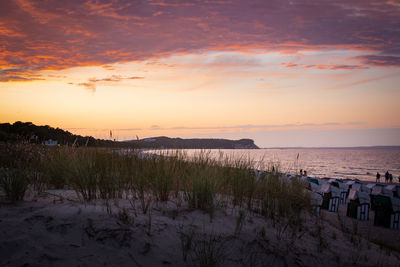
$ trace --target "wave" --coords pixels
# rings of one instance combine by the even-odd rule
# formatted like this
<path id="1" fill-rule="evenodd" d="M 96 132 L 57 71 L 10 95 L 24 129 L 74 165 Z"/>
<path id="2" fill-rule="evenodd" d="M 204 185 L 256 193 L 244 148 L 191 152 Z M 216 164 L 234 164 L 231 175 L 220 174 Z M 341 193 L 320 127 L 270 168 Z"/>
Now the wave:
<path id="1" fill-rule="evenodd" d="M 354 176 L 359 175 L 365 175 L 365 173 L 348 172 L 336 172 L 336 171 L 332 173 L 336 174 L 345 175 L 350 175 Z"/>

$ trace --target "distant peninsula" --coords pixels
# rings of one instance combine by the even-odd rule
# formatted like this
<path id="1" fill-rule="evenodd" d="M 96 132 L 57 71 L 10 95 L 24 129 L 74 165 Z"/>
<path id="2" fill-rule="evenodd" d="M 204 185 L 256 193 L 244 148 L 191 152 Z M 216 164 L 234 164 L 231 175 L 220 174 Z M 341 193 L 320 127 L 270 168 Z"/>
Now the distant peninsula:
<path id="1" fill-rule="evenodd" d="M 40 144 L 44 143 L 48 140 L 53 140 L 54 143 L 60 145 L 99 147 L 121 147 L 139 148 L 162 149 L 260 149 L 255 145 L 253 140 L 249 139 L 232 140 L 224 139 L 193 139 L 171 138 L 163 136 L 126 141 L 121 141 L 97 139 L 91 136 L 85 136 L 75 135 L 69 132 L 59 128 L 54 128 L 47 125 L 43 126 L 38 126 L 30 122 L 22 122 L 18 121 L 13 124 L 7 123 L 0 123 L 0 142 L 27 142 Z"/>
<path id="2" fill-rule="evenodd" d="M 146 138 L 139 140 L 135 140 L 125 141 L 131 143 L 136 147 L 143 148 L 172 149 L 259 149 L 252 139 L 229 140 L 227 139 L 210 139 L 196 138 L 192 139 L 172 138 L 163 136 L 159 137 Z"/>

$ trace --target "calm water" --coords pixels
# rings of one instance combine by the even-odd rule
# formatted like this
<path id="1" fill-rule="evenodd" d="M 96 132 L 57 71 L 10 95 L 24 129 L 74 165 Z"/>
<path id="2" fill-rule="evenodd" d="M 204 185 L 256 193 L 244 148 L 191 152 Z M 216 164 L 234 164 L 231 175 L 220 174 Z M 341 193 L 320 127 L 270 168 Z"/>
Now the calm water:
<path id="1" fill-rule="evenodd" d="M 293 173 L 299 172 L 300 169 L 306 170 L 309 176 L 316 177 L 346 178 L 364 180 L 375 181 L 376 171 L 381 173 L 381 181 L 384 180 L 384 174 L 387 170 L 393 174 L 394 181 L 398 183 L 398 177 L 400 174 L 400 149 L 369 149 L 343 148 L 339 149 L 270 149 L 248 150 L 207 150 L 206 153 L 213 157 L 218 158 L 221 152 L 225 155 L 233 158 L 252 159 L 258 169 L 265 169 L 272 164 L 278 164 L 282 172 Z M 199 152 L 199 150 L 185 150 L 189 156 Z"/>

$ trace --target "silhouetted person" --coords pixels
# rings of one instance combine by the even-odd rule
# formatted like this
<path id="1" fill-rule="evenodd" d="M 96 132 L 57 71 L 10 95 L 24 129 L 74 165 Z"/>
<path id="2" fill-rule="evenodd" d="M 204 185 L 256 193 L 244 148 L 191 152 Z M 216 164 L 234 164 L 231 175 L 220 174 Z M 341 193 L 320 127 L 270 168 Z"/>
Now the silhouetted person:
<path id="1" fill-rule="evenodd" d="M 308 171 L 304 170 L 303 174 L 306 178 L 307 176 L 307 172 Z"/>
<path id="2" fill-rule="evenodd" d="M 300 176 L 303 176 L 303 171 L 304 170 L 300 169 Z"/>
<path id="3" fill-rule="evenodd" d="M 388 170 L 385 174 L 385 182 L 387 183 L 389 179 L 389 174 Z"/>
<path id="4" fill-rule="evenodd" d="M 390 172 L 389 177 L 390 183 L 394 182 L 393 181 L 393 176 Z"/>
<path id="5" fill-rule="evenodd" d="M 381 176 L 379 172 L 377 172 L 376 177 L 376 182 L 380 182 L 380 178 Z"/>

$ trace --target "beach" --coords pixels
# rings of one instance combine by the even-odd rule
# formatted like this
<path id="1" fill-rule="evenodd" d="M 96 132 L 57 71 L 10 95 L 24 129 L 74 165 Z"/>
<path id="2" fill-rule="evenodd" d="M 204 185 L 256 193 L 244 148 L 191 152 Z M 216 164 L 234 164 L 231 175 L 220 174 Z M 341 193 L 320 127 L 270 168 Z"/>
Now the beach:
<path id="1" fill-rule="evenodd" d="M 352 190 L 369 191 L 368 183 L 351 180 L 320 179 L 277 172 L 277 166 L 272 165 L 269 171 L 256 171 L 248 161 L 229 158 L 222 162 L 214 159 L 203 153 L 193 158 L 177 152 L 162 153 L 155 156 L 138 152 L 123 153 L 119 150 L 65 147 L 45 148 L 41 146 L 22 145 L 4 145 L 0 159 L 4 166 L 0 170 L 0 266 L 165 266 L 350 266 L 398 266 L 400 261 L 400 239 L 399 230 L 374 225 L 374 211 L 369 212 L 369 220 L 363 221 L 346 216 L 348 202 L 338 205 L 338 211 L 331 212 L 324 208 L 322 198 L 335 196 L 337 191 L 342 196 L 352 184 Z"/>
<path id="2" fill-rule="evenodd" d="M 261 216 L 229 205 L 217 209 L 212 217 L 201 210 L 192 209 L 175 199 L 165 202 L 154 202 L 145 215 L 137 208 L 140 204 L 121 199 L 105 205 L 101 200 L 88 203 L 79 200 L 73 190 L 48 190 L 39 195 L 27 194 L 24 201 L 14 203 L 0 202 L 0 257 L 2 266 L 205 266 L 212 264 L 219 266 L 345 266 L 353 265 L 366 266 L 398 266 L 400 262 L 400 236 L 398 231 L 372 226 L 372 220 L 364 222 L 358 221 L 345 216 L 345 206 L 341 205 L 338 213 L 323 211 L 319 217 L 305 215 L 295 230 L 287 228 Z"/>

